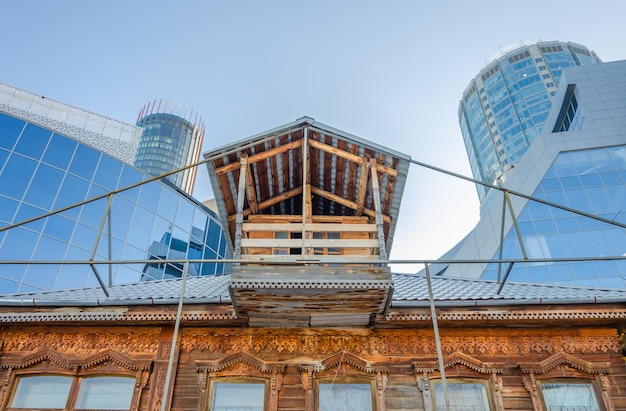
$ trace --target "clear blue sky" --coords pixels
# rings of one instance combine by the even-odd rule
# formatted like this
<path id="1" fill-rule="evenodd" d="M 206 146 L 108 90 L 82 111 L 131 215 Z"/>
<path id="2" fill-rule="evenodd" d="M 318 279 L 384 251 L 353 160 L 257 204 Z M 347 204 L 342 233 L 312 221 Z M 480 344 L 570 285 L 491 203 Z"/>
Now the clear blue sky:
<path id="1" fill-rule="evenodd" d="M 199 112 L 206 124 L 205 151 L 305 116 L 410 155 L 415 159 L 466 175 L 471 175 L 457 121 L 458 100 L 468 83 L 498 49 L 521 40 L 530 43 L 540 40 L 574 41 L 588 46 L 605 61 L 626 59 L 626 1 L 436 1 L 243 1 L 23 0 L 2 2 L 0 81 L 119 120 L 134 123 L 141 107 L 154 99 L 174 99 Z M 478 220 L 478 202 L 473 184 L 411 166 L 391 258 L 398 259 L 437 258 L 467 234 Z M 208 180 L 202 169 L 195 194 L 201 201 L 211 196 Z"/>

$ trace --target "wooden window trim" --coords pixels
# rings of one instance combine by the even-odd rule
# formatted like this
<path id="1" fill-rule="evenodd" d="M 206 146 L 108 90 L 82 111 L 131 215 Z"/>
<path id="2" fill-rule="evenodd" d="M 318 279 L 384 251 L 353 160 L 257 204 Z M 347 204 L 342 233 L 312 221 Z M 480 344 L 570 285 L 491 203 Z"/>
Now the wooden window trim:
<path id="1" fill-rule="evenodd" d="M 70 410 L 74 409 L 80 383 L 85 377 L 104 376 L 117 376 L 135 378 L 133 397 L 129 410 L 134 411 L 138 410 L 141 394 L 147 384 L 152 366 L 152 360 L 131 358 L 114 350 L 109 350 L 87 357 L 80 358 L 70 357 L 50 349 L 45 349 L 28 355 L 6 355 L 0 358 L 0 367 L 3 371 L 2 386 L 0 393 L 0 406 L 4 409 L 14 409 L 8 407 L 17 387 L 17 380 L 22 377 L 40 375 L 55 375 L 72 377 L 73 381 L 68 398 L 68 402 L 71 406 Z"/>

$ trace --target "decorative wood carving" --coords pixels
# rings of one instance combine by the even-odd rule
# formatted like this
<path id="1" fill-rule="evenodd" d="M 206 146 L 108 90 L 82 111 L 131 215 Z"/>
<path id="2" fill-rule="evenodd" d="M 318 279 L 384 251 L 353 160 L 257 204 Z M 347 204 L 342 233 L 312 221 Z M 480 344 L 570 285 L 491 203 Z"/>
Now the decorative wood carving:
<path id="1" fill-rule="evenodd" d="M 39 369 L 36 367 L 41 364 L 40 371 L 50 371 L 49 364 L 53 365 L 58 370 L 66 370 L 71 375 L 82 375 L 90 369 L 108 363 L 118 366 L 116 373 L 121 369 L 126 370 L 129 375 L 135 375 L 135 386 L 131 410 L 137 410 L 142 391 L 145 387 L 148 381 L 153 362 L 151 359 L 141 358 L 132 358 L 114 350 L 109 350 L 89 356 L 83 357 L 66 355 L 49 348 L 46 348 L 30 354 L 12 352 L 4 353 L 0 358 L 0 368 L 4 370 L 0 395 L 0 404 L 6 405 L 11 387 L 17 376 L 14 370 L 27 370 L 31 368 Z"/>
<path id="2" fill-rule="evenodd" d="M 488 374 L 491 381 L 492 396 L 494 400 L 495 409 L 498 411 L 504 411 L 502 392 L 503 383 L 500 375 L 504 372 L 503 364 L 484 362 L 462 352 L 456 352 L 443 359 L 444 368 L 449 368 L 460 365 L 477 374 L 479 378 L 485 379 Z M 413 362 L 413 366 L 418 386 L 423 396 L 425 406 L 427 410 L 432 410 L 432 398 L 429 385 L 430 374 L 437 372 L 438 376 L 439 366 L 438 360 L 430 360 L 426 361 L 417 361 Z"/>
<path id="3" fill-rule="evenodd" d="M 114 350 L 127 353 L 154 353 L 157 349 L 160 329 L 156 328 L 151 330 L 132 332 L 125 330 L 110 330 L 99 332 L 19 332 L 8 332 L 4 342 L 3 353 L 12 352 L 19 352 L 38 351 L 45 347 L 60 353 L 94 353 L 109 350 Z"/>
<path id="4" fill-rule="evenodd" d="M 208 397 L 208 382 L 211 378 L 231 376 L 238 376 L 261 377 L 268 379 L 270 388 L 269 411 L 276 411 L 278 406 L 278 393 L 282 388 L 284 371 L 287 365 L 283 364 L 268 363 L 257 358 L 245 352 L 238 352 L 214 361 L 196 361 L 196 371 L 199 375 L 199 388 L 202 395 L 198 404 L 198 410 L 205 410 L 207 406 Z"/>
<path id="5" fill-rule="evenodd" d="M 562 352 L 560 352 L 540 362 L 519 362 L 517 366 L 523 374 L 544 374 L 560 366 L 565 365 L 582 371 L 589 374 L 604 374 L 609 372 L 611 364 L 610 362 L 589 362 L 569 354 Z"/>
<path id="6" fill-rule="evenodd" d="M 108 350 L 104 352 L 84 358 L 75 358 L 64 355 L 50 349 L 44 349 L 35 353 L 27 355 L 4 354 L 0 359 L 0 367 L 11 369 L 20 369 L 28 367 L 43 361 L 49 361 L 65 369 L 74 371 L 80 368 L 90 368 L 105 362 L 112 362 L 128 370 L 149 370 L 152 365 L 152 360 L 146 359 L 133 359 L 114 350 Z"/>
<path id="7" fill-rule="evenodd" d="M 302 381 L 306 391 L 305 406 L 305 411 L 313 411 L 314 407 L 313 379 L 319 376 L 320 373 L 330 373 L 336 375 L 340 369 L 345 369 L 347 365 L 356 371 L 352 373 L 346 373 L 350 376 L 357 376 L 360 374 L 373 374 L 375 386 L 376 406 L 377 411 L 385 411 L 385 397 L 384 393 L 387 388 L 387 378 L 389 370 L 389 366 L 385 364 L 373 364 L 347 351 L 342 351 L 334 354 L 319 362 L 299 364 L 298 366 L 301 373 Z"/>
<path id="8" fill-rule="evenodd" d="M 181 348 L 188 352 L 196 350 L 218 353 L 229 353 L 241 351 L 252 353 L 268 352 L 277 353 L 292 353 L 316 355 L 328 355 L 346 350 L 359 355 L 391 355 L 395 354 L 410 355 L 432 354 L 436 352 L 434 335 L 430 331 L 420 330 L 380 330 L 364 333 L 327 332 L 323 333 L 297 334 L 289 330 L 276 330 L 269 332 L 261 329 L 223 331 L 194 329 L 185 331 L 181 343 Z M 621 353 L 618 340 L 614 329 L 602 328 L 587 331 L 583 334 L 574 334 L 568 330 L 551 329 L 547 330 L 524 330 L 502 333 L 494 332 L 487 336 L 482 332 L 470 329 L 461 329 L 449 334 L 442 332 L 441 343 L 444 353 L 448 355 L 458 351 L 471 355 L 495 355 L 518 356 L 543 353 L 552 354 L 563 352 L 574 354 L 603 353 Z"/>
<path id="9" fill-rule="evenodd" d="M 581 375 L 572 375 L 572 371 L 567 368 L 578 370 L 584 373 L 592 375 L 601 389 L 601 397 L 608 411 L 614 411 L 615 409 L 610 393 L 610 385 L 606 374 L 610 372 L 611 362 L 589 362 L 568 353 L 560 352 L 549 357 L 539 362 L 521 362 L 516 365 L 522 372 L 526 389 L 532 394 L 534 410 L 541 410 L 542 406 L 537 393 L 537 386 L 535 375 L 541 375 L 547 378 L 554 377 L 558 377 L 570 375 L 574 377 L 578 377 Z"/>

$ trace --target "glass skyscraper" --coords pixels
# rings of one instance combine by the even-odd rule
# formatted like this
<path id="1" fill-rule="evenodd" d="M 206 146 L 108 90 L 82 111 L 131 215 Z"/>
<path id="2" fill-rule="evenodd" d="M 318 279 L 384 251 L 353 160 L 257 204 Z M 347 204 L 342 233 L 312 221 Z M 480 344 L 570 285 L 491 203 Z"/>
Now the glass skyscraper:
<path id="1" fill-rule="evenodd" d="M 476 228 L 460 243 L 441 259 L 518 260 L 513 264 L 506 263 L 454 264 L 434 268 L 443 275 L 468 278 L 503 279 L 510 268 L 508 281 L 543 282 L 567 285 L 616 287 L 626 287 L 626 147 L 626 60 L 568 68 L 564 70 L 543 128 L 526 153 L 509 173 L 502 187 L 513 192 L 529 194 L 541 201 L 530 200 L 512 195 L 513 219 L 500 190 L 492 190 L 494 200 L 487 205 Z M 524 258 L 547 261 L 522 262 Z"/>
<path id="2" fill-rule="evenodd" d="M 174 103 L 169 107 L 169 114 L 167 101 L 161 111 L 161 102 L 155 102 L 147 105 L 141 110 L 137 124 L 143 131 L 134 162 L 135 166 L 151 175 L 156 176 L 178 169 L 198 161 L 204 136 L 204 126 L 201 118 L 196 115 L 194 121 L 189 120 L 193 117 L 193 111 L 188 119 L 172 113 Z M 191 195 L 193 191 L 196 175 L 196 167 L 192 167 L 167 177 L 168 180 L 181 189 Z"/>
<path id="3" fill-rule="evenodd" d="M 159 259 L 222 259 L 227 256 L 224 236 L 216 214 L 166 181 L 156 180 L 128 189 L 124 188 L 151 179 L 149 175 L 130 165 L 141 133 L 140 128 L 91 113 L 2 84 L 0 91 L 0 294 L 85 287 L 99 284 L 95 272 L 109 284 L 131 283 L 146 280 L 179 277 L 182 272 L 182 264 L 162 264 Z M 189 275 L 210 275 L 225 272 L 224 264 L 211 262 L 189 266 Z M 19 225 L 19 223 L 40 216 L 44 217 Z M 137 260 L 155 263 L 126 263 Z M 113 264 L 101 264 L 110 260 L 119 261 Z"/>
<path id="4" fill-rule="evenodd" d="M 594 52 L 579 44 L 553 41 L 527 45 L 514 45 L 504 49 L 489 62 L 468 85 L 459 104 L 458 117 L 474 179 L 492 184 L 502 184 L 506 179 L 508 171 L 515 166 L 541 131 L 551 106 L 564 67 L 592 64 L 601 62 Z M 484 205 L 489 190 L 482 186 L 477 186 L 480 202 Z"/>

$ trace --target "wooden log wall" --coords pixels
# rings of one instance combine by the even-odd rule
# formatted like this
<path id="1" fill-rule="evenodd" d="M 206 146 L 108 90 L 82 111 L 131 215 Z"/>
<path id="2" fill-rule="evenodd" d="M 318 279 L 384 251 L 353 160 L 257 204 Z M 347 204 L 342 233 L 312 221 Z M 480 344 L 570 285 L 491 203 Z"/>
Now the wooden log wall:
<path id="1" fill-rule="evenodd" d="M 228 375 L 264 377 L 270 382 L 275 409 L 283 411 L 314 411 L 315 380 L 328 377 L 365 379 L 372 382 L 377 401 L 381 401 L 375 409 L 391 411 L 432 409 L 426 402 L 428 382 L 439 378 L 433 332 L 427 328 L 399 329 L 274 329 L 187 327 L 181 328 L 171 404 L 171 410 L 190 411 L 205 409 L 208 403 L 208 380 Z M 616 329 L 610 326 L 563 328 L 444 328 L 440 330 L 448 380 L 474 378 L 487 382 L 494 410 L 533 410 L 538 397 L 536 382 L 546 378 L 577 378 L 593 382 L 605 404 L 601 410 L 626 410 L 626 372 Z M 5 326 L 2 333 L 1 378 L 1 402 L 6 407 L 16 376 L 42 372 L 78 375 L 88 368 L 98 373 L 111 370 L 137 376 L 140 392 L 136 410 L 160 411 L 173 327 L 169 326 L 48 326 Z"/>

